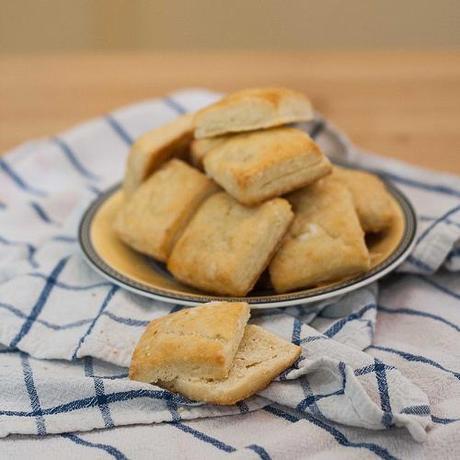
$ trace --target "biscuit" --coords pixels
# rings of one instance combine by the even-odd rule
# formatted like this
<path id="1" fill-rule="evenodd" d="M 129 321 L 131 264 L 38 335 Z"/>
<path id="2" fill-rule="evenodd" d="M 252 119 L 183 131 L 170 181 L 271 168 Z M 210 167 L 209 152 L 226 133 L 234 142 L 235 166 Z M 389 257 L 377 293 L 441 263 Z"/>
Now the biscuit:
<path id="1" fill-rule="evenodd" d="M 195 131 L 195 138 L 207 138 L 229 133 L 248 131 L 277 126 L 294 122 L 307 121 L 313 119 L 313 110 L 310 102 L 302 93 L 283 88 L 255 88 L 240 91 L 230 94 L 219 101 L 197 112 L 194 119 Z"/>
<path id="2" fill-rule="evenodd" d="M 159 167 L 160 165 L 173 157 L 185 158 L 188 151 L 189 144 L 193 137 L 193 131 L 192 126 L 193 114 L 187 114 L 181 116 L 166 124 L 150 131 L 139 137 L 132 146 L 128 156 L 127 163 L 123 185 L 123 190 L 126 198 L 129 198 L 145 179 L 149 177 L 153 171 Z"/>
<path id="3" fill-rule="evenodd" d="M 203 168 L 203 161 L 205 156 L 209 151 L 223 142 L 228 136 L 219 136 L 219 137 L 203 139 L 195 139 L 191 142 L 190 147 L 190 155 L 191 163 L 196 167 L 202 170 Z"/>
<path id="4" fill-rule="evenodd" d="M 313 287 L 325 282 L 334 281 L 369 270 L 370 265 L 369 254 L 365 244 L 363 231 L 360 225 L 351 195 L 346 186 L 331 177 L 327 177 L 308 187 L 290 194 L 287 198 L 291 203 L 296 217 L 278 252 L 273 259 L 269 267 L 272 284 L 277 292 L 284 292 L 299 288 Z"/>
<path id="5" fill-rule="evenodd" d="M 218 187 L 208 178 L 197 170 L 180 160 L 172 159 L 155 172 L 134 192 L 129 201 L 125 201 L 115 220 L 114 228 L 119 237 L 127 244 L 138 251 L 156 258 L 161 261 L 166 261 L 176 240 L 202 202 L 211 194 L 217 191 Z"/>
<path id="6" fill-rule="evenodd" d="M 273 129 L 240 134 L 232 136 L 213 148 L 204 158 L 204 166 L 206 173 L 210 176 L 232 196 L 243 204 L 251 205 L 259 203 L 270 198 L 284 194 L 310 184 L 331 172 L 332 167 L 329 161 L 312 139 L 304 132 L 294 128 L 281 127 Z"/>
<path id="7" fill-rule="evenodd" d="M 223 192 L 214 195 L 207 199 L 197 212 L 174 247 L 167 265 L 171 273 L 179 280 L 194 287 L 221 295 L 245 296 L 252 288 L 272 257 L 293 218 L 291 207 L 287 201 L 279 198 L 268 201 L 257 207 L 245 207 Z"/>
<path id="8" fill-rule="evenodd" d="M 151 383 L 171 381 L 178 377 L 201 378 L 207 379 L 212 378 L 221 379 L 227 377 L 243 335 L 245 327 L 250 315 L 248 304 L 244 302 L 221 302 L 207 304 L 197 307 L 185 309 L 152 321 L 147 327 L 134 350 L 129 371 L 129 379 Z"/>
<path id="9" fill-rule="evenodd" d="M 271 381 L 286 369 L 294 364 L 301 354 L 301 348 L 286 341 L 255 325 L 247 325 L 244 335 L 227 378 L 220 380 L 211 380 L 182 375 L 170 382 L 159 382 L 160 386 L 164 386 L 168 389 L 182 394 L 191 399 L 222 405 L 230 405 L 247 398 L 268 386 Z"/>
<path id="10" fill-rule="evenodd" d="M 333 175 L 344 183 L 351 192 L 360 222 L 362 227 L 365 232 L 379 232 L 390 226 L 393 219 L 394 214 L 390 196 L 386 189 L 384 184 L 376 175 L 363 171 L 347 169 L 335 166 Z"/>

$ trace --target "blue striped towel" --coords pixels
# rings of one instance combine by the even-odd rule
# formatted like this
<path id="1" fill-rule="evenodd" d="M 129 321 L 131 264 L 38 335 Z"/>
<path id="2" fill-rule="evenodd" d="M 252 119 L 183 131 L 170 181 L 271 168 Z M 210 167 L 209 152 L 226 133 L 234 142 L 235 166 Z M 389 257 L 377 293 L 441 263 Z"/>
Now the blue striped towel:
<path id="1" fill-rule="evenodd" d="M 310 455 L 343 457 L 370 454 L 386 458 L 433 453 L 442 445 L 452 448 L 443 455 L 454 454 L 460 437 L 455 428 L 460 418 L 460 355 L 457 347 L 460 328 L 460 179 L 446 174 L 436 174 L 357 150 L 337 129 L 318 115 L 310 131 L 330 157 L 348 161 L 385 175 L 410 197 L 419 214 L 420 227 L 414 252 L 398 271 L 383 281 L 338 298 L 311 305 L 253 312 L 252 321 L 303 347 L 303 355 L 297 364 L 256 396 L 235 406 L 218 407 L 191 401 L 157 387 L 127 380 L 127 368 L 133 348 L 148 321 L 181 308 L 137 296 L 108 283 L 83 262 L 75 236 L 81 213 L 100 192 L 120 180 L 129 146 L 138 135 L 175 117 L 180 113 L 194 110 L 215 100 L 219 95 L 203 90 L 189 90 L 115 111 L 49 139 L 30 142 L 0 157 L 0 437 L 10 436 L 3 442 L 4 454 L 20 455 L 35 447 L 52 447 L 74 457 L 107 455 L 115 457 L 185 455 L 191 458 L 224 455 L 261 458 Z M 40 438 L 16 435 L 49 435 Z M 99 428 L 112 429 L 80 434 Z"/>

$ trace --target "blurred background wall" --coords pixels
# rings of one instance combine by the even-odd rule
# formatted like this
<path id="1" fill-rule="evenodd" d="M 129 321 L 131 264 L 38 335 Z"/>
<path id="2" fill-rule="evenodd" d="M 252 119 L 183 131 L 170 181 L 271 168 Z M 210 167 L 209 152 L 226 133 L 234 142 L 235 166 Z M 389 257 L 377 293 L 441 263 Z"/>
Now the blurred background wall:
<path id="1" fill-rule="evenodd" d="M 0 0 L 0 53 L 29 52 L 61 52 L 95 50 L 192 50 L 247 49 L 266 50 L 384 49 L 411 49 L 456 48 L 460 46 L 460 0 L 226 0 Z"/>

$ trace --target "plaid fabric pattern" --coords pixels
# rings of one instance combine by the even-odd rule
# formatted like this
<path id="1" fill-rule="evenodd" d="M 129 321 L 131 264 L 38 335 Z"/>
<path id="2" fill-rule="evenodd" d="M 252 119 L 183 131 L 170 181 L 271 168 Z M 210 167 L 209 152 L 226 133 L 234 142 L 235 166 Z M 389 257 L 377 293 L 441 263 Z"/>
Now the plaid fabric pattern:
<path id="1" fill-rule="evenodd" d="M 223 408 L 190 401 L 154 386 L 128 381 L 126 368 L 133 348 L 148 321 L 181 308 L 138 297 L 107 282 L 85 265 L 80 255 L 75 234 L 82 211 L 95 196 L 121 178 L 127 152 L 132 139 L 186 111 L 194 110 L 216 99 L 216 93 L 194 90 L 124 108 L 47 140 L 26 144 L 0 159 L 0 434 L 59 435 L 33 438 L 10 436 L 3 441 L 6 451 L 20 455 L 21 449 L 53 443 L 76 457 L 108 455 L 117 458 L 174 452 L 174 442 L 186 444 L 189 458 L 220 454 L 267 459 L 301 453 L 308 447 L 313 455 L 354 456 L 358 454 L 392 458 L 408 453 L 435 452 L 440 439 L 456 439 L 452 434 L 460 415 L 458 335 L 460 324 L 459 302 L 460 236 L 460 180 L 453 176 L 430 173 L 356 150 L 341 133 L 320 116 L 306 127 L 331 158 L 344 159 L 385 175 L 410 196 L 419 214 L 420 227 L 416 247 L 404 266 L 380 283 L 313 306 L 254 311 L 252 321 L 303 347 L 302 359 L 257 396 L 232 407 Z M 142 434 L 155 438 L 139 445 Z M 129 434 L 130 440 L 120 441 L 119 433 Z M 77 433 L 104 427 L 104 432 Z M 120 427 L 157 422 L 153 426 Z"/>

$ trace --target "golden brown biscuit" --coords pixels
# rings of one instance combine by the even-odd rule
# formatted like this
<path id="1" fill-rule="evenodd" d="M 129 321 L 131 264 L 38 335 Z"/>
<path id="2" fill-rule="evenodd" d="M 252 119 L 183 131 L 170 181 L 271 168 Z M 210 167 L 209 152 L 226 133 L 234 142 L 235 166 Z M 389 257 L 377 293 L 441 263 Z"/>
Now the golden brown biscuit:
<path id="1" fill-rule="evenodd" d="M 247 398 L 267 387 L 272 380 L 289 367 L 300 357 L 301 348 L 286 341 L 255 325 L 247 325 L 244 335 L 227 378 L 220 380 L 212 380 L 183 375 L 179 376 L 175 380 L 167 382 L 159 382 L 160 386 L 180 393 L 191 399 L 198 400 L 220 405 L 230 405 Z"/>
<path id="2" fill-rule="evenodd" d="M 188 152 L 189 145 L 193 137 L 192 121 L 194 114 L 187 114 L 178 117 L 171 122 L 150 131 L 141 136 L 132 146 L 128 157 L 123 186 L 123 192 L 128 199 L 145 179 L 149 177 L 154 170 L 158 168 L 161 164 L 174 157 L 184 158 Z"/>
<path id="3" fill-rule="evenodd" d="M 375 175 L 368 172 L 339 167 L 335 166 L 333 175 L 344 183 L 349 189 L 352 194 L 354 202 L 362 228 L 366 232 L 379 232 L 390 226 L 394 215 L 390 196 L 385 187 L 384 183 Z"/>
<path id="4" fill-rule="evenodd" d="M 217 191 L 218 187 L 208 178 L 197 170 L 180 160 L 174 159 L 164 165 L 147 179 L 134 193 L 129 200 L 125 201 L 115 220 L 114 228 L 119 237 L 127 244 L 138 251 L 152 256 L 161 261 L 166 261 L 176 240 L 202 202 L 211 194 Z"/>
<path id="5" fill-rule="evenodd" d="M 338 280 L 368 270 L 370 262 L 362 231 L 350 193 L 346 186 L 329 176 L 308 187 L 293 193 L 286 198 L 291 202 L 296 217 L 278 252 L 273 259 L 269 267 L 272 284 L 277 292 L 284 292 L 299 288 L 313 287 L 325 282 Z"/>
<path id="6" fill-rule="evenodd" d="M 243 204 L 251 205 L 259 203 L 270 198 L 284 194 L 309 184 L 330 173 L 332 167 L 329 161 L 310 137 L 305 132 L 292 128 L 283 127 L 273 129 L 240 134 L 232 136 L 213 148 L 204 158 L 204 170 L 231 195 Z"/>
<path id="7" fill-rule="evenodd" d="M 229 136 L 220 136 L 220 137 L 200 139 L 195 139 L 191 142 L 190 147 L 190 151 L 191 163 L 196 167 L 203 170 L 203 161 L 205 156 L 209 151 L 223 142 Z"/>
<path id="8" fill-rule="evenodd" d="M 255 88 L 240 91 L 230 94 L 219 101 L 197 112 L 194 120 L 195 128 L 195 138 L 207 138 L 229 133 L 248 131 L 277 126 L 294 122 L 313 120 L 313 111 L 310 101 L 301 93 L 284 88 Z"/>
<path id="9" fill-rule="evenodd" d="M 205 304 L 201 306 L 182 310 L 153 321 L 148 325 L 137 345 L 133 354 L 129 372 L 129 379 L 151 383 L 171 381 L 178 377 L 211 378 L 221 379 L 227 377 L 243 335 L 245 327 L 250 315 L 248 304 L 244 302 L 221 302 Z"/>
<path id="10" fill-rule="evenodd" d="M 217 193 L 204 202 L 176 244 L 168 261 L 168 268 L 175 277 L 187 284 L 203 290 L 223 295 L 244 296 L 250 291 L 270 260 L 293 218 L 293 214 L 287 201 L 279 198 L 268 201 L 257 207 L 245 207 L 225 193 Z"/>

